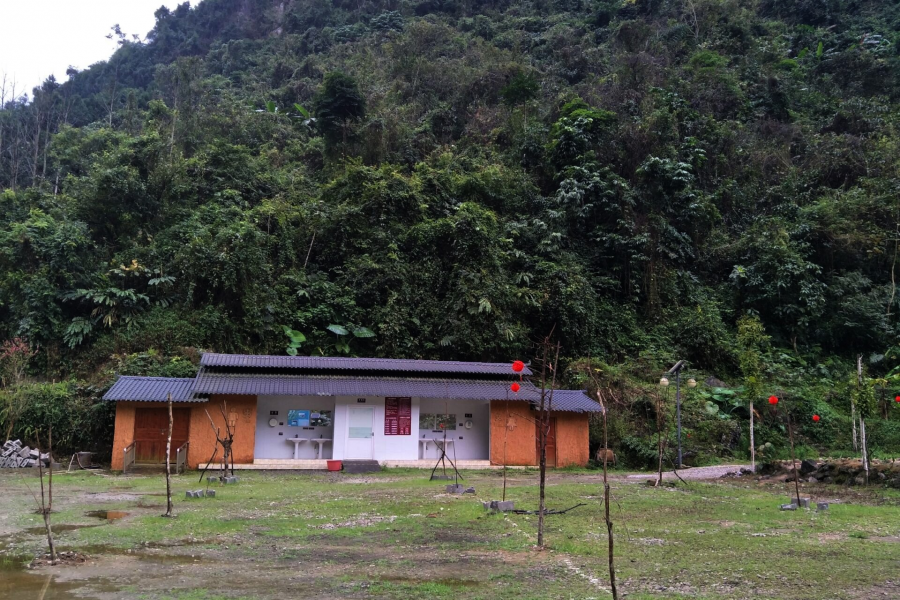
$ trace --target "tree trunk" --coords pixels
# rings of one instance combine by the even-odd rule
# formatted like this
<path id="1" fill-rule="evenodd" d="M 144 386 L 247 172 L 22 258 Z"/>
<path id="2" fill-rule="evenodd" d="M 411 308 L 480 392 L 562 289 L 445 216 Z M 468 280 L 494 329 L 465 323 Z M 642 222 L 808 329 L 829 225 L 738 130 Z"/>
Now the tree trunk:
<path id="1" fill-rule="evenodd" d="M 799 475 L 795 457 L 793 431 L 791 418 L 789 412 L 787 412 L 788 427 L 790 443 L 792 464 L 793 468 L 797 507 L 799 508 L 800 504 L 799 481 Z"/>
<path id="2" fill-rule="evenodd" d="M 869 482 L 869 468 L 867 452 L 864 414 L 866 411 L 861 409 L 859 416 L 859 426 L 860 436 L 861 454 L 862 462 L 865 474 L 865 482 L 867 486 Z M 861 394 L 863 382 L 862 355 L 860 354 L 857 358 L 858 390 Z"/>
<path id="3" fill-rule="evenodd" d="M 600 402 L 603 413 L 603 438 L 604 450 L 603 469 L 605 521 L 608 535 L 608 564 L 611 592 L 613 600 L 618 600 L 615 578 L 613 525 L 610 516 L 610 489 L 607 476 L 608 470 L 607 465 L 609 453 L 608 442 L 607 413 L 601 394 L 598 389 L 598 398 Z"/>
<path id="4" fill-rule="evenodd" d="M 167 504 L 167 509 L 164 516 L 169 517 L 173 517 L 173 505 L 171 487 L 171 467 L 170 462 L 171 446 L 173 427 L 173 406 L 171 394 L 167 394 L 167 398 L 169 422 L 166 449 L 166 482 Z"/>
<path id="5" fill-rule="evenodd" d="M 751 471 L 755 474 L 755 443 L 754 432 L 755 428 L 754 405 L 752 401 L 750 403 L 750 443 L 751 465 Z"/>
<path id="6" fill-rule="evenodd" d="M 859 450 L 857 434 L 856 413 L 856 409 L 855 402 L 851 399 L 851 413 L 852 435 L 852 443 L 854 452 Z"/>
<path id="7" fill-rule="evenodd" d="M 39 455 L 38 460 L 40 484 L 41 496 L 41 511 L 45 527 L 48 542 L 48 546 L 52 565 L 57 562 L 57 556 L 52 531 L 50 515 L 52 510 L 52 429 L 49 434 L 48 444 L 50 445 L 48 452 L 51 464 L 49 472 L 48 485 L 48 493 L 45 500 L 45 491 L 43 477 L 43 462 L 40 457 L 41 451 L 39 438 L 38 441 L 38 451 Z"/>
<path id="8" fill-rule="evenodd" d="M 862 462 L 865 475 L 865 482 L 867 486 L 869 483 L 869 462 L 868 458 L 866 438 L 865 421 L 861 414 L 859 419 L 860 433 L 861 450 Z"/>

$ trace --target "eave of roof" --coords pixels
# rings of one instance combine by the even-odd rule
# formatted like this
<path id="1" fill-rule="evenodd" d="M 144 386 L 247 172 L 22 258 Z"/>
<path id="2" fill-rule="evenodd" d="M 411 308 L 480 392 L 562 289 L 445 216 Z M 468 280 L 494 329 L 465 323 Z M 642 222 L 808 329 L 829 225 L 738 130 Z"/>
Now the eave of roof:
<path id="1" fill-rule="evenodd" d="M 191 378 L 140 377 L 131 376 L 120 376 L 110 389 L 103 395 L 103 400 L 110 401 L 133 401 L 166 402 L 170 393 L 174 402 L 205 402 L 206 398 L 196 398 L 192 391 L 195 379 Z"/>
<path id="2" fill-rule="evenodd" d="M 478 380 L 346 375 L 303 375 L 225 373 L 200 369 L 193 390 L 195 394 L 208 395 L 305 396 L 338 396 L 415 397 L 423 398 L 526 401 L 538 406 L 540 400 L 540 390 L 528 382 L 521 382 L 519 393 L 512 393 L 506 380 Z M 554 390 L 551 402 L 551 410 L 570 412 L 602 412 L 601 406 L 580 390 Z"/>
<path id="3" fill-rule="evenodd" d="M 288 356 L 204 353 L 201 358 L 201 366 L 214 368 L 279 369 L 322 371 L 357 371 L 380 372 L 482 375 L 515 376 L 510 363 L 495 363 L 373 358 Z M 521 374 L 525 376 L 532 374 L 527 365 Z"/>

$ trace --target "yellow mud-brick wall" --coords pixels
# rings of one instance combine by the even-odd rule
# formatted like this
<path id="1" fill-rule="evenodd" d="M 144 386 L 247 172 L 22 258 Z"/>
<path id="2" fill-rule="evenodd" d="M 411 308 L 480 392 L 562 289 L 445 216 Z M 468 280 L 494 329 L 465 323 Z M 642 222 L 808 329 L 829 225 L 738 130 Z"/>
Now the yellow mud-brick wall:
<path id="1" fill-rule="evenodd" d="M 190 435 L 190 443 L 187 462 L 189 468 L 198 468 L 206 465 L 216 448 L 216 436 L 210 423 L 210 417 L 224 436 L 225 422 L 222 412 L 223 407 L 230 420 L 234 420 L 235 424 L 233 446 L 233 463 L 238 464 L 252 464 L 254 457 L 255 436 L 257 419 L 257 397 L 248 395 L 213 395 L 208 402 L 194 404 L 191 412 Z M 222 454 L 221 447 L 216 457 L 216 461 L 221 460 Z"/>
<path id="2" fill-rule="evenodd" d="M 529 402 L 521 401 L 492 401 L 490 407 L 491 426 L 490 437 L 490 459 L 493 465 L 528 466 L 536 464 L 536 432 L 534 412 L 530 408 Z"/>
<path id="3" fill-rule="evenodd" d="M 553 412 L 556 422 L 557 467 L 576 466 L 586 466 L 589 459 L 589 415 L 585 413 L 561 412 Z"/>
<path id="4" fill-rule="evenodd" d="M 135 410 L 138 403 L 132 402 L 117 402 L 113 444 L 111 462 L 111 469 L 121 471 L 124 463 L 124 449 L 133 442 L 134 434 Z"/>

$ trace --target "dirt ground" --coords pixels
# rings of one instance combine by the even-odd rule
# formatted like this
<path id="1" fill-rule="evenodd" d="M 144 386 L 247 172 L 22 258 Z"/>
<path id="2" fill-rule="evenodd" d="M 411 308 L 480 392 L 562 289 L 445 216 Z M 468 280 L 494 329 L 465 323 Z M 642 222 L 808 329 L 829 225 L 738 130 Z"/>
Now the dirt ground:
<path id="1" fill-rule="evenodd" d="M 499 497 L 502 481 L 498 472 L 466 473 L 465 483 L 478 489 L 477 497 L 445 495 L 442 483 L 426 481 L 422 474 L 400 471 L 370 475 L 247 473 L 237 486 L 216 488 L 217 498 L 189 501 L 177 496 L 175 520 L 159 518 L 166 505 L 158 475 L 116 476 L 101 474 L 58 477 L 53 516 L 58 547 L 85 555 L 84 563 L 24 568 L 44 547 L 45 535 L 32 495 L 38 480 L 0 472 L 0 599 L 114 599 L 181 600 L 325 598 L 609 598 L 600 496 L 602 477 L 598 472 L 555 472 L 549 478 L 550 508 L 586 504 L 565 517 L 548 517 L 548 549 L 535 549 L 534 515 L 490 515 L 480 501 Z M 775 509 L 760 520 L 760 506 L 775 506 L 784 489 L 748 478 L 715 480 L 715 486 L 702 483 L 703 478 L 723 475 L 720 468 L 681 472 L 689 486 L 668 481 L 664 491 L 641 485 L 655 474 L 612 474 L 616 494 L 620 594 L 631 599 L 690 597 L 716 599 L 756 596 L 770 598 L 900 598 L 900 583 L 888 575 L 900 568 L 900 527 L 891 526 L 900 500 L 875 493 L 832 500 L 857 505 L 862 515 L 880 505 L 887 511 L 863 531 L 805 516 L 807 524 L 794 527 Z M 510 470 L 506 487 L 519 506 L 534 508 L 536 473 Z M 846 577 L 829 564 L 859 547 L 862 562 L 877 554 L 884 563 L 854 579 L 856 570 L 848 566 Z M 825 594 L 804 576 L 812 567 L 849 579 Z M 773 563 L 770 552 L 790 552 L 793 535 L 808 549 L 791 562 Z M 195 473 L 175 480 L 177 493 L 198 487 Z M 782 590 L 784 573 L 794 578 L 791 587 Z M 707 513 L 695 509 L 698 502 L 708 506 Z"/>

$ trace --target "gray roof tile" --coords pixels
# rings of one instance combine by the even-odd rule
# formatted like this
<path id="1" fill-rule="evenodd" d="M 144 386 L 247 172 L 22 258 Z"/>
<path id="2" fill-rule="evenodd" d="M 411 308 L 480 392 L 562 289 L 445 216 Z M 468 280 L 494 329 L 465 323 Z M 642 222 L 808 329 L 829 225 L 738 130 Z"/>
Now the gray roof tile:
<path id="1" fill-rule="evenodd" d="M 204 402 L 203 398 L 195 399 L 191 390 L 195 380 L 190 378 L 141 377 L 128 376 L 121 376 L 103 397 L 103 400 L 112 401 L 139 401 L 166 402 L 168 394 L 172 394 L 172 400 L 179 402 Z"/>
<path id="2" fill-rule="evenodd" d="M 385 397 L 390 396 L 451 399 L 501 400 L 505 399 L 531 402 L 537 404 L 540 398 L 540 391 L 528 382 L 523 382 L 517 394 L 509 391 L 509 381 L 501 380 L 494 381 L 373 376 L 250 374 L 213 372 L 201 369 L 193 389 L 196 394 L 255 395 L 363 396 Z M 600 405 L 580 390 L 556 390 L 553 395 L 552 410 L 579 412 L 600 412 Z"/>
<path id="3" fill-rule="evenodd" d="M 495 363 L 371 358 L 321 357 L 229 354 L 204 353 L 201 359 L 201 366 L 227 368 L 258 368 L 321 370 L 341 370 L 428 373 L 463 374 L 485 374 L 507 376 L 517 375 L 512 371 L 512 363 Z M 531 375 L 527 365 L 521 374 Z"/>

